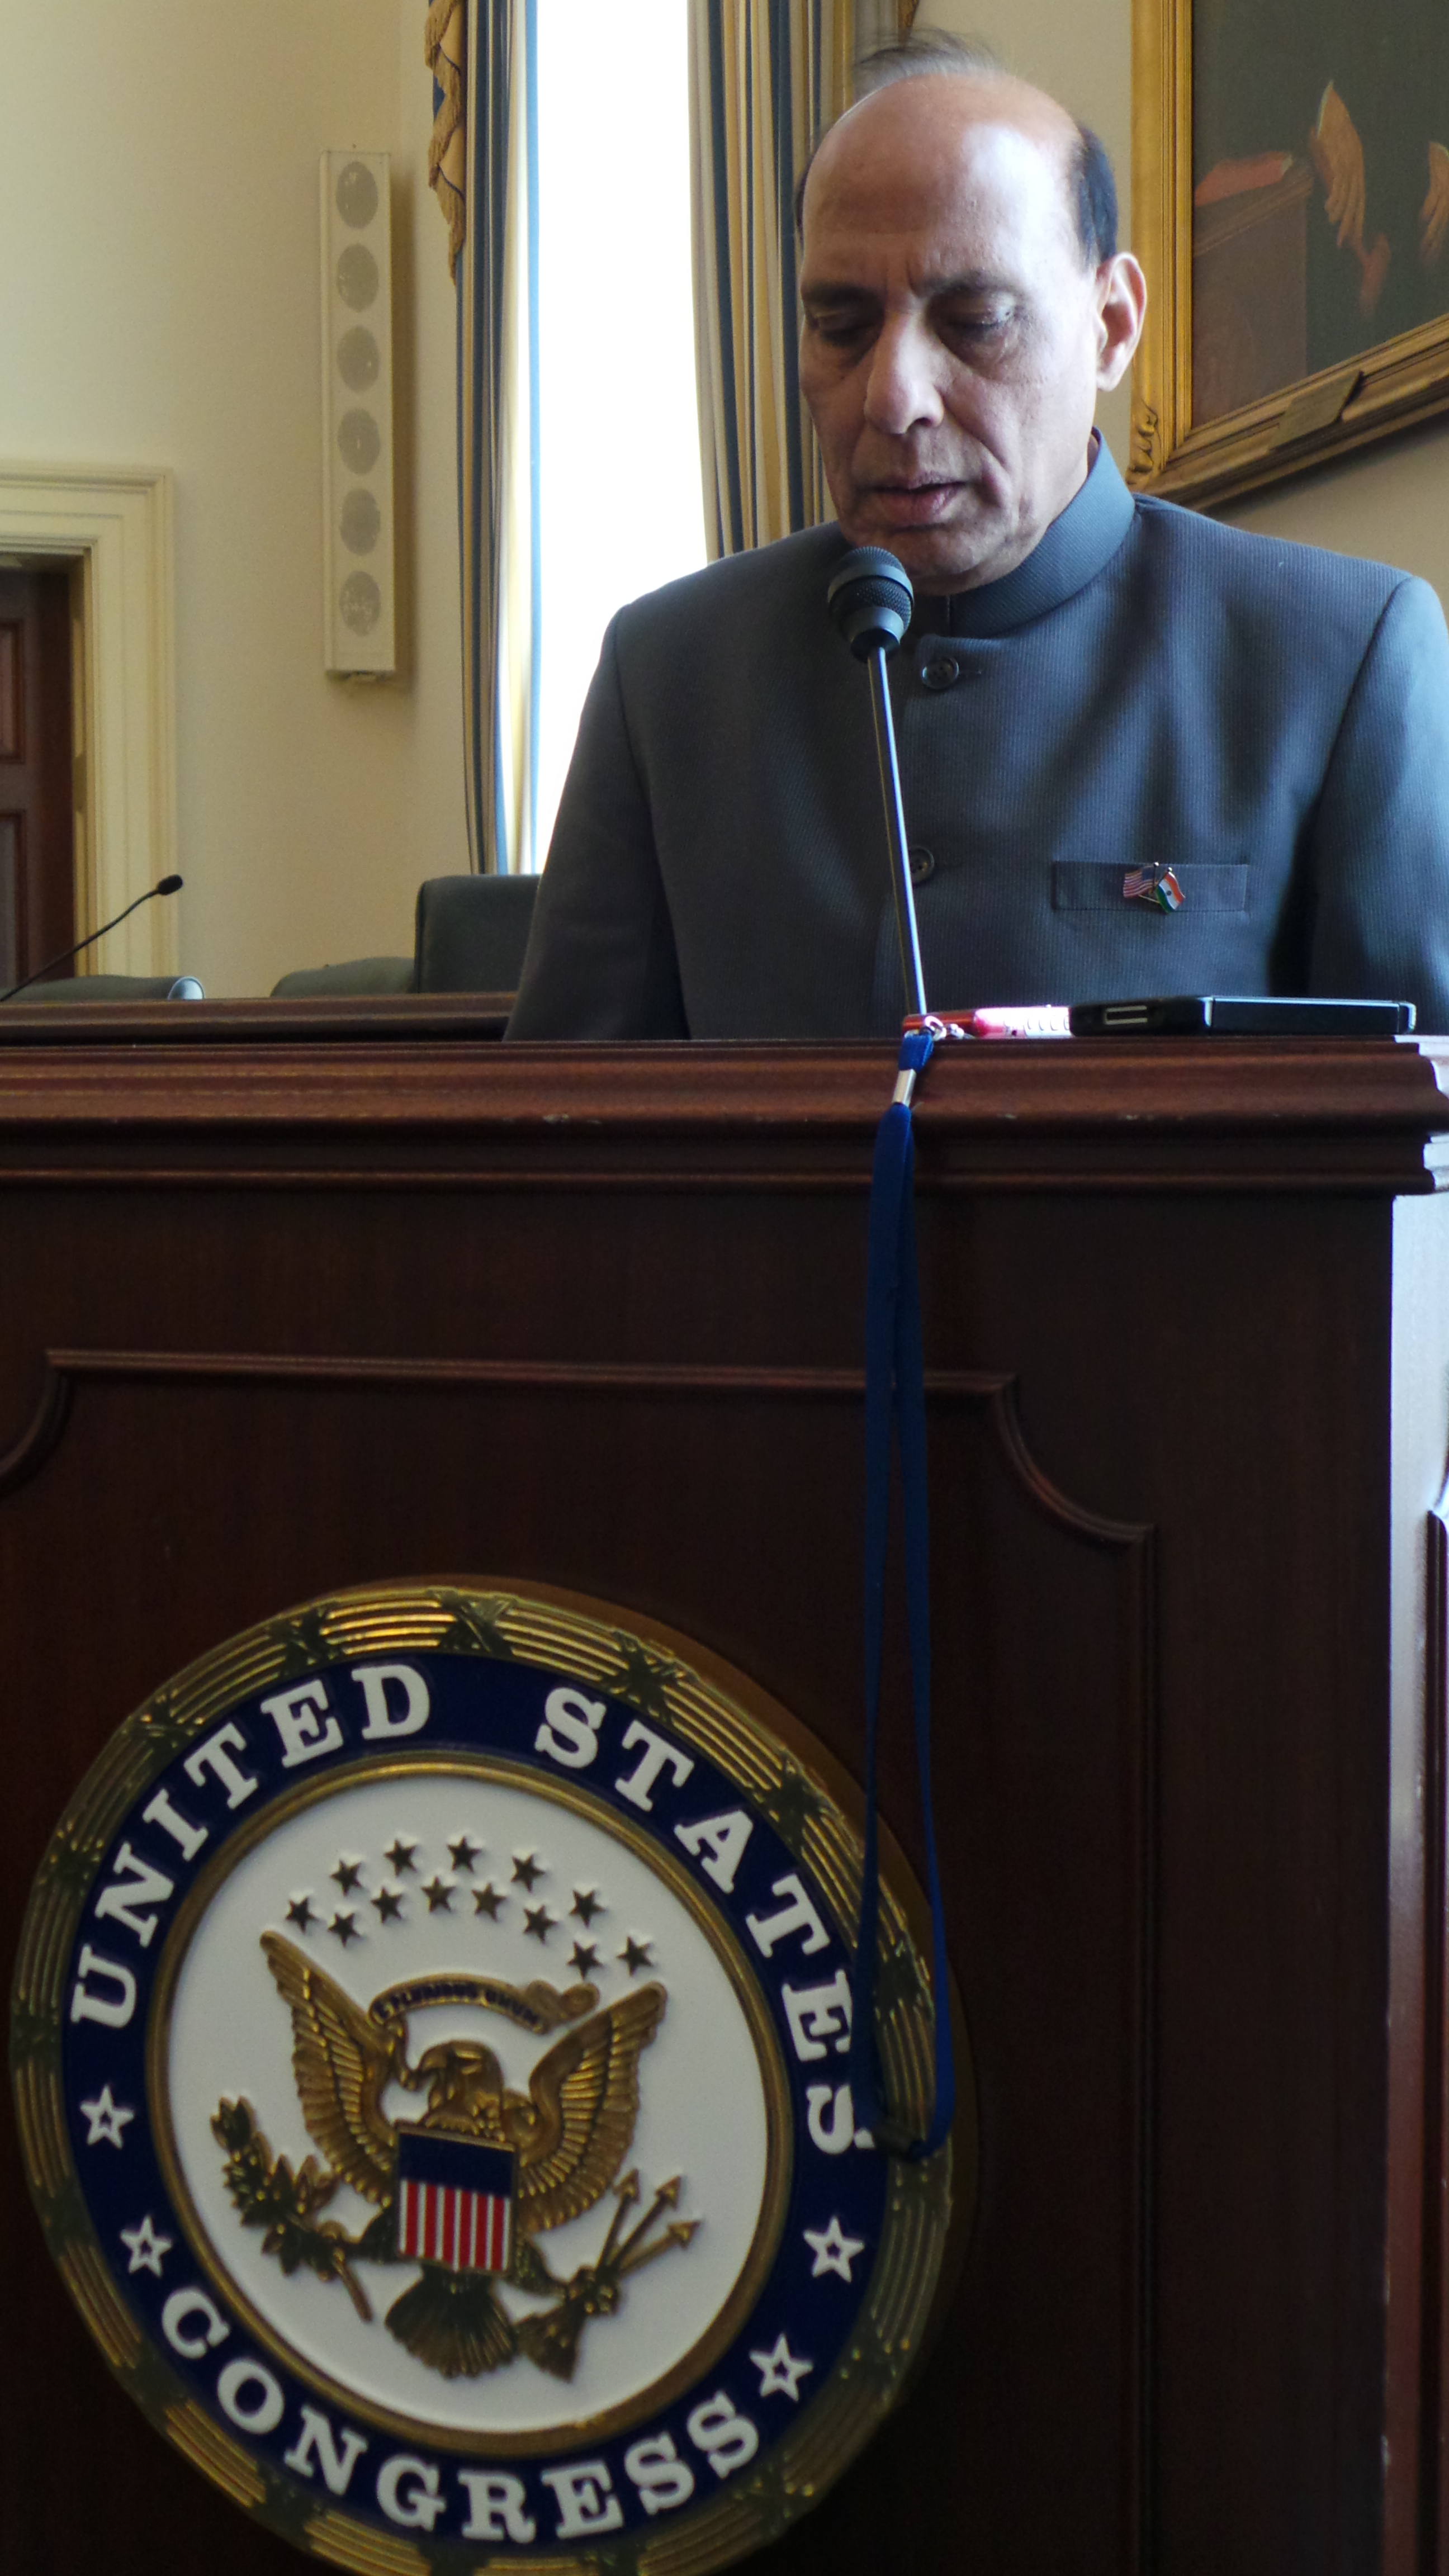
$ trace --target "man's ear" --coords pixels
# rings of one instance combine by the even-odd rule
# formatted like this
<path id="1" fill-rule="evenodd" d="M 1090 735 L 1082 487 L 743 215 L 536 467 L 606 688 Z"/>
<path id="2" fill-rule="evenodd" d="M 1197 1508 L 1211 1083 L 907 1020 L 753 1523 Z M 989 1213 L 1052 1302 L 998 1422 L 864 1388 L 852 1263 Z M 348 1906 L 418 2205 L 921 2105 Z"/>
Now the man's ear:
<path id="1" fill-rule="evenodd" d="M 1145 317 L 1147 294 L 1145 278 L 1137 260 L 1129 252 L 1120 252 L 1099 266 L 1097 281 L 1099 350 L 1096 384 L 1099 391 L 1110 391 L 1120 383 L 1137 348 Z"/>

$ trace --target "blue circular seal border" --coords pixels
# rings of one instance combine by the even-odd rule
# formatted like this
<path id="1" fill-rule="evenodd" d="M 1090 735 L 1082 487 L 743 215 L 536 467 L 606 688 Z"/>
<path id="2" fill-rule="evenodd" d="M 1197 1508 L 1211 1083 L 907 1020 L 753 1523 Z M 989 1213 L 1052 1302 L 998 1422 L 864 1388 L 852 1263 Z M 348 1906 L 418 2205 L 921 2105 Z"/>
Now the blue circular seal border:
<path id="1" fill-rule="evenodd" d="M 56 2261 L 107 2361 L 160 2430 L 238 2503 L 314 2555 L 388 2576 L 546 2562 L 627 2576 L 697 2575 L 757 2549 L 820 2498 L 878 2427 L 920 2357 L 963 2247 L 976 2185 L 970 2072 L 952 2145 L 926 2166 L 889 2159 L 855 2131 L 844 2067 L 861 1847 L 822 1749 L 749 1683 L 685 1640 L 640 1635 L 604 1604 L 502 1583 L 393 1586 L 337 1595 L 285 1614 L 212 1651 L 126 1721 L 78 1791 L 37 1874 L 17 1964 L 11 2053 L 26 2172 Z M 617 2426 L 561 2423 L 557 2446 L 383 2433 L 262 2342 L 193 2255 L 147 2108 L 153 2002 L 191 1890 L 298 1785 L 365 1781 L 402 1748 L 369 1741 L 368 1703 L 351 1668 L 402 1657 L 424 1677 L 429 1717 L 405 1750 L 434 1768 L 496 1760 L 510 1773 L 585 1791 L 596 1822 L 655 1839 L 749 1966 L 786 2075 L 788 2187 L 769 2266 L 737 2331 L 695 2382 Z M 920 1923 L 920 1896 L 896 1854 L 882 1908 L 877 2037 L 892 2115 L 911 2131 L 924 2126 L 933 2053 L 929 1989 L 900 1890 Z M 562 1684 L 591 1694 L 593 1738 L 549 1727 L 545 1703 Z M 286 1726 L 261 1703 L 306 1680 L 322 1693 Z M 749 1820 L 727 1854 L 693 1828 L 730 1811 Z M 651 1795 L 627 1795 L 644 1757 Z"/>

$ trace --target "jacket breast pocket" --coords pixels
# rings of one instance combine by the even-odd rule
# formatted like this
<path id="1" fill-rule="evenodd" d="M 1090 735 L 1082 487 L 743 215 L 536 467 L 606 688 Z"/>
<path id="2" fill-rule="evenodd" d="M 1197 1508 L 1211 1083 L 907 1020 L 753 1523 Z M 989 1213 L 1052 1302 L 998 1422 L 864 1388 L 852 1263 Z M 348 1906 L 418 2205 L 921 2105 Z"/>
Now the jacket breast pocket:
<path id="1" fill-rule="evenodd" d="M 1052 862 L 1051 902 L 1053 911 L 1117 910 L 1125 913 L 1152 910 L 1164 921 L 1179 917 L 1124 895 L 1124 880 L 1131 871 L 1128 861 L 1109 863 L 1061 860 Z M 1185 914 L 1244 913 L 1248 908 L 1248 863 L 1173 863 L 1173 873 L 1181 890 Z"/>

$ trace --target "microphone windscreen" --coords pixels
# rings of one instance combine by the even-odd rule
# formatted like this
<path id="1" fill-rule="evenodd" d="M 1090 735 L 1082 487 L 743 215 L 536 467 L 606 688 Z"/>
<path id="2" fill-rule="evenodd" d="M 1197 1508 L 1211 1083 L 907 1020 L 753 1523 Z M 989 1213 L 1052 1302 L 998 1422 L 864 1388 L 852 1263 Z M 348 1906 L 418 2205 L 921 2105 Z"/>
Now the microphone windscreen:
<path id="1" fill-rule="evenodd" d="M 151 891 L 158 896 L 168 896 L 182 889 L 184 881 L 180 874 L 173 873 L 162 878 Z"/>
<path id="2" fill-rule="evenodd" d="M 913 588 L 903 565 L 888 549 L 864 546 L 851 551 L 839 563 L 828 585 L 827 604 L 833 623 L 856 657 L 865 661 L 874 650 L 894 651 L 901 643 L 913 610 Z"/>

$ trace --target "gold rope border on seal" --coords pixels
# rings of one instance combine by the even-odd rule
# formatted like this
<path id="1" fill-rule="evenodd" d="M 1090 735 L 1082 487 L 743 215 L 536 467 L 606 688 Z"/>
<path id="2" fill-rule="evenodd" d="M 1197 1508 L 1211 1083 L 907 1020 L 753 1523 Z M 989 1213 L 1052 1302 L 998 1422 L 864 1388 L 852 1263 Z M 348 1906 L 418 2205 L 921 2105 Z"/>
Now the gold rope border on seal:
<path id="1" fill-rule="evenodd" d="M 712 1762 L 814 1875 L 848 1945 L 855 1946 L 862 1847 L 818 1772 L 781 1740 L 805 1731 L 735 1673 L 736 1686 L 770 1708 L 769 1726 L 665 1643 L 636 1635 L 608 1605 L 503 1582 L 368 1586 L 298 1606 L 211 1649 L 126 1719 L 78 1786 L 37 1872 L 18 1949 L 12 1999 L 12 2067 L 23 2164 L 53 2258 L 116 2375 L 157 2428 L 233 2497 L 313 2555 L 363 2572 L 426 2568 L 431 2576 L 480 2576 L 507 2569 L 539 2576 L 703 2576 L 773 2540 L 841 2476 L 887 2414 L 922 2352 L 948 2243 L 960 2254 L 975 2189 L 974 2093 L 967 2063 L 957 2137 L 929 2164 L 895 2163 L 881 2244 L 847 2357 L 768 2455 L 761 2472 L 661 2532 L 574 2558 L 524 2552 L 488 2559 L 459 2544 L 431 2544 L 425 2557 L 344 2513 L 317 2512 L 259 2461 L 225 2475 L 217 2451 L 228 2440 L 139 2331 L 100 2257 L 69 2153 L 59 2079 L 64 1973 L 101 1858 L 140 1790 L 229 1707 L 328 1662 L 407 1649 L 529 1663 L 591 1685 L 665 1724 Z M 877 2036 L 885 2092 L 894 2117 L 919 2131 L 928 2116 L 933 2056 L 930 1994 L 903 1906 L 882 1882 Z"/>

